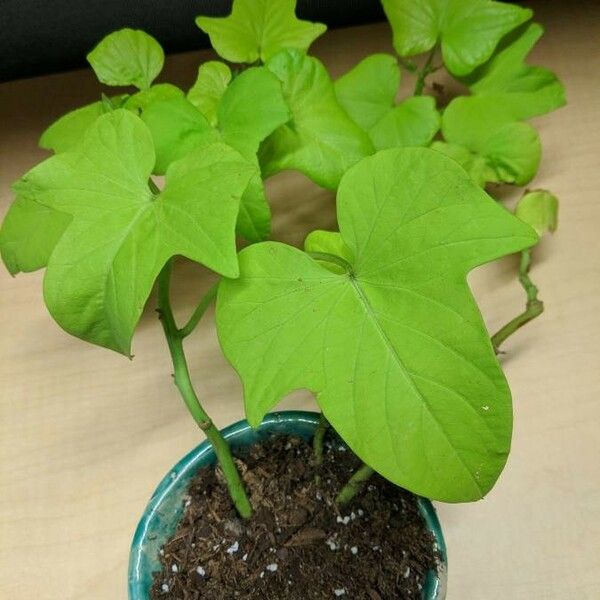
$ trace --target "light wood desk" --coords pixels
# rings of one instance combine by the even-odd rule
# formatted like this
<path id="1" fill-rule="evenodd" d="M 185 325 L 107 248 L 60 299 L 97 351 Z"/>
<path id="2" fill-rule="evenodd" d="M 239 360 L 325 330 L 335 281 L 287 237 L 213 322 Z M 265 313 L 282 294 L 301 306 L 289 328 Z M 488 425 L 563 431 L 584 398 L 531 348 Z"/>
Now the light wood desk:
<path id="1" fill-rule="evenodd" d="M 560 229 L 537 250 L 532 275 L 548 308 L 544 316 L 508 341 L 503 361 L 514 392 L 515 412 L 514 449 L 504 474 L 487 500 L 471 505 L 439 505 L 439 512 L 449 548 L 450 568 L 449 600 L 597 600 L 600 596 L 600 242 L 600 6 L 597 2 L 538 4 L 538 19 L 548 30 L 532 58 L 556 71 L 568 86 L 569 107 L 536 121 L 544 143 L 543 165 L 533 185 L 552 189 L 561 199 Z M 9 600 L 109 600 L 124 598 L 129 543 L 138 518 L 155 485 L 174 462 L 201 440 L 198 432 L 171 384 L 169 359 L 151 301 L 134 340 L 135 360 L 84 344 L 59 330 L 42 306 L 41 272 L 12 280 L 2 268 L 0 278 L 0 597 Z M 45 155 L 35 146 L 40 131 L 57 116 L 98 96 L 98 89 L 90 72 L 77 72 L 0 85 L 0 211 L 3 215 L 11 198 L 7 185 Z M 274 209 L 274 237 L 297 244 L 310 229 L 334 227 L 333 197 L 296 174 L 286 174 L 268 183 Z M 208 409 L 220 427 L 242 417 L 239 382 L 220 354 L 210 317 L 188 343 L 193 373 Z M 514 277 L 516 260 L 508 259 L 479 270 L 471 280 L 492 331 L 521 309 L 523 297 Z M 372 50 L 389 50 L 390 37 L 385 24 L 332 32 L 314 47 L 336 76 Z M 202 270 L 184 263 L 177 271 L 181 316 L 190 311 L 208 279 Z M 184 86 L 192 82 L 201 53 L 170 57 L 165 76 Z M 282 407 L 313 407 L 312 399 L 299 394 L 282 402 Z"/>

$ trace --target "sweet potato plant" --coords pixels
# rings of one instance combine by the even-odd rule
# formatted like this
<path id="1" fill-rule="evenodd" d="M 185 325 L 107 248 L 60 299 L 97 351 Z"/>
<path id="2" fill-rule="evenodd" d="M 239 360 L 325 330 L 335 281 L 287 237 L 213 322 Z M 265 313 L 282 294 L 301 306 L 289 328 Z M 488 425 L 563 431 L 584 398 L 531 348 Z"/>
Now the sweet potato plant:
<path id="1" fill-rule="evenodd" d="M 295 17 L 295 0 L 235 0 L 230 17 L 197 17 L 198 27 L 208 34 L 219 59 L 202 63 L 189 90 L 156 80 L 165 58 L 159 42 L 141 30 L 123 29 L 106 36 L 87 56 L 100 82 L 119 89 L 61 117 L 42 134 L 40 145 L 54 153 L 14 183 L 15 198 L 0 232 L 0 247 L 5 265 L 12 274 L 45 268 L 44 298 L 50 314 L 64 330 L 84 340 L 130 356 L 132 336 L 154 285 L 158 287 L 158 311 L 173 362 L 174 380 L 189 411 L 214 448 L 237 510 L 245 518 L 253 511 L 229 447 L 202 406 L 190 378 L 183 344 L 216 298 L 216 324 L 222 350 L 243 381 L 246 418 L 255 427 L 286 393 L 303 387 L 313 392 L 323 414 L 314 444 L 318 463 L 324 430 L 331 426 L 364 463 L 337 498 L 347 503 L 373 471 L 417 494 L 448 502 L 476 501 L 491 489 L 504 466 L 510 447 L 512 423 L 511 393 L 496 357 L 502 341 L 544 309 L 529 275 L 532 249 L 542 233 L 556 227 L 557 199 L 547 191 L 526 192 L 513 214 L 490 195 L 499 183 L 524 186 L 536 176 L 541 150 L 539 135 L 527 120 L 564 105 L 564 87 L 550 70 L 528 64 L 527 56 L 543 31 L 528 8 L 487 0 L 382 0 L 393 34 L 394 53 L 368 56 L 336 81 L 308 48 L 327 28 Z M 284 170 L 298 170 L 320 187 L 336 191 L 338 231 L 311 231 L 302 249 L 270 240 L 270 211 L 264 181 Z M 520 280 L 526 292 L 526 309 L 491 338 L 465 279 L 470 269 L 512 253 L 521 253 Z M 188 323 L 175 323 L 169 292 L 172 262 L 177 255 L 199 263 L 221 276 L 218 284 L 202 297 Z M 460 83 L 466 93 L 442 105 L 431 77 L 443 68 Z M 401 76 L 414 78 L 413 96 L 397 98 Z"/>

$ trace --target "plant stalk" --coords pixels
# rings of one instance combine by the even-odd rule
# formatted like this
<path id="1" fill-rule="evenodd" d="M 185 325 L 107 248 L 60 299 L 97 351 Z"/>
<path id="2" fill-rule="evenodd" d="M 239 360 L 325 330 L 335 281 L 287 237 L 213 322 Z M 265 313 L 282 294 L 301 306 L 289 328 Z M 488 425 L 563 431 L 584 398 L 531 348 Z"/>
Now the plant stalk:
<path id="1" fill-rule="evenodd" d="M 531 266 L 531 249 L 526 249 L 521 252 L 521 257 L 519 271 L 519 280 L 526 293 L 527 299 L 525 311 L 523 312 L 503 326 L 500 330 L 493 335 L 491 339 L 494 350 L 498 353 L 501 345 L 504 341 L 519 329 L 543 313 L 544 307 L 543 302 L 538 299 L 538 287 L 530 280 L 529 273 Z"/>
<path id="2" fill-rule="evenodd" d="M 423 94 L 425 83 L 426 78 L 430 73 L 434 72 L 438 68 L 433 66 L 433 60 L 435 56 L 437 50 L 437 46 L 434 46 L 431 51 L 422 69 L 419 70 L 417 77 L 413 94 L 415 96 L 419 96 Z"/>
<path id="3" fill-rule="evenodd" d="M 343 507 L 350 503 L 355 496 L 360 492 L 367 480 L 371 477 L 374 472 L 372 468 L 365 464 L 363 464 L 352 476 L 336 497 L 336 505 Z"/>
<path id="4" fill-rule="evenodd" d="M 184 338 L 192 333 L 199 322 L 210 305 L 216 297 L 219 283 L 217 283 L 211 287 L 201 299 L 186 325 L 179 330 L 180 337 Z"/>
<path id="5" fill-rule="evenodd" d="M 319 468 L 323 463 L 323 444 L 325 435 L 330 425 L 323 413 L 321 413 L 320 416 L 319 423 L 315 431 L 313 438 L 313 448 L 315 464 Z"/>
<path id="6" fill-rule="evenodd" d="M 252 508 L 248 499 L 245 488 L 236 466 L 228 444 L 203 408 L 193 387 L 186 358 L 183 347 L 183 337 L 176 325 L 171 306 L 169 293 L 172 264 L 172 260 L 169 260 L 158 276 L 158 298 L 159 314 L 173 363 L 174 373 L 174 382 L 180 393 L 189 411 L 200 428 L 205 434 L 213 448 L 219 465 L 222 471 L 232 500 L 240 515 L 244 518 L 249 518 L 252 513 Z"/>

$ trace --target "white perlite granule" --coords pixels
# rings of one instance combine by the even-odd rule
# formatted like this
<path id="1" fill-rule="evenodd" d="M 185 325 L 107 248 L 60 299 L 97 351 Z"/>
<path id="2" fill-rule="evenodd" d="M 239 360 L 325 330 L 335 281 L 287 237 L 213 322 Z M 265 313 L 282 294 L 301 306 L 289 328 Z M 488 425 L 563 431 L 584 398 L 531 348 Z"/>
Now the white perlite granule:
<path id="1" fill-rule="evenodd" d="M 271 572 L 276 572 L 278 568 L 278 566 L 276 563 L 272 563 L 268 565 L 267 564 L 266 569 Z"/>
<path id="2" fill-rule="evenodd" d="M 238 551 L 239 549 L 239 543 L 240 542 L 236 541 L 228 548 L 227 548 L 226 552 L 231 555 Z"/>
<path id="3" fill-rule="evenodd" d="M 345 588 L 339 588 L 334 590 L 334 595 L 337 597 L 345 596 L 346 592 Z"/>
<path id="4" fill-rule="evenodd" d="M 205 576 L 206 572 L 204 568 L 202 566 L 198 566 L 196 569 L 197 574 L 202 577 Z"/>

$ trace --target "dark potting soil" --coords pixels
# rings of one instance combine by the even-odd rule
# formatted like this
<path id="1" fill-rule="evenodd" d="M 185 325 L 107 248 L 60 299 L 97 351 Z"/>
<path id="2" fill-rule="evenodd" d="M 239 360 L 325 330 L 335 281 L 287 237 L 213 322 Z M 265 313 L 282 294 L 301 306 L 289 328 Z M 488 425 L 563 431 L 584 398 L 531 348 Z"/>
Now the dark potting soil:
<path id="1" fill-rule="evenodd" d="M 295 437 L 275 437 L 251 448 L 238 462 L 254 508 L 254 515 L 247 521 L 238 518 L 217 470 L 202 468 L 190 486 L 183 517 L 175 534 L 161 550 L 162 571 L 155 574 L 151 600 L 226 600 L 235 599 L 278 600 L 341 599 L 363 600 L 420 599 L 426 571 L 436 566 L 437 559 L 433 537 L 425 526 L 414 497 L 378 476 L 373 476 L 348 507 L 339 511 L 333 499 L 360 463 L 354 455 L 335 440 L 326 442 L 323 465 L 316 471 L 311 444 Z M 318 472 L 320 484 L 315 483 Z"/>

